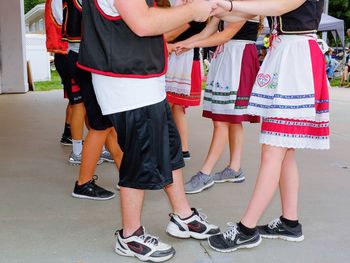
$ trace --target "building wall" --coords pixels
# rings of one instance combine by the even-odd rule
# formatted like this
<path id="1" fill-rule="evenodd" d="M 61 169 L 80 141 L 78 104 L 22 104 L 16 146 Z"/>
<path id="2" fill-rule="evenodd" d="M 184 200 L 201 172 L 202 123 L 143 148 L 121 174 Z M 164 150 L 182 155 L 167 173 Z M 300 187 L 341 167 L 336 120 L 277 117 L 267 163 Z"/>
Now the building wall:
<path id="1" fill-rule="evenodd" d="M 23 0 L 12 0 L 10 1 L 0 1 L 0 86 L 0 92 L 5 93 L 22 93 L 28 91 L 27 75 L 25 53 L 25 41 L 24 34 L 25 30 L 24 19 L 24 7 Z"/>

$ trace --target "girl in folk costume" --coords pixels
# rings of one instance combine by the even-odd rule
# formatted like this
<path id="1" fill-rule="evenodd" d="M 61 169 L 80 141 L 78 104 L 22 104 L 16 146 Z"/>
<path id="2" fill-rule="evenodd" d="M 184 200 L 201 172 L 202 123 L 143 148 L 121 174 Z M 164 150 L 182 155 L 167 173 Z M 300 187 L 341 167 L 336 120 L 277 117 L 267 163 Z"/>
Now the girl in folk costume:
<path id="1" fill-rule="evenodd" d="M 251 116 L 247 114 L 247 110 L 248 102 L 257 73 L 259 69 L 258 54 L 255 42 L 257 38 L 259 26 L 259 19 L 257 16 L 254 20 L 250 20 L 246 22 L 232 23 L 225 23 L 218 18 L 213 18 L 203 32 L 181 43 L 176 43 L 178 50 L 189 49 L 196 47 L 203 47 L 218 46 L 214 55 L 209 71 L 204 98 L 204 107 L 203 116 L 212 119 L 214 127 L 212 141 L 207 157 L 201 170 L 186 183 L 185 188 L 187 193 L 198 193 L 212 186 L 215 182 L 219 183 L 224 182 L 243 182 L 245 179 L 241 166 L 241 159 L 243 144 L 243 129 L 242 122 L 259 123 L 259 117 Z M 227 140 L 229 140 L 230 150 L 230 161 L 227 167 L 222 171 L 211 175 L 212 170 L 220 157 L 225 147 Z"/>
<path id="2" fill-rule="evenodd" d="M 319 24 L 324 4 L 324 0 L 262 0 L 258 1 L 248 0 L 246 1 L 216 1 L 222 8 L 233 11 L 229 13 L 222 13 L 223 19 L 230 21 L 236 21 L 235 15 L 250 14 L 256 14 L 269 16 L 269 21 L 272 32 L 270 50 L 258 74 L 249 103 L 248 113 L 263 116 L 263 120 L 260 139 L 262 146 L 261 164 L 255 188 L 248 207 L 240 223 L 231 225 L 227 231 L 209 239 L 210 246 L 216 250 L 224 252 L 232 251 L 244 247 L 250 248 L 258 245 L 261 241 L 261 237 L 272 238 L 279 238 L 290 241 L 302 241 L 304 238 L 301 225 L 297 219 L 299 178 L 295 155 L 295 149 L 329 149 L 329 106 L 328 87 L 324 57 L 316 41 L 316 34 Z M 279 185 L 282 204 L 282 216 L 263 226 L 257 226 L 258 221 L 270 202 Z"/>
<path id="3" fill-rule="evenodd" d="M 185 108 L 192 106 L 199 106 L 201 99 L 201 85 L 202 81 L 201 77 L 200 54 L 198 48 L 194 48 L 178 57 L 174 52 L 174 45 L 172 43 L 184 40 L 202 31 L 205 27 L 206 23 L 196 22 L 192 21 L 171 32 L 165 34 L 165 38 L 168 43 L 168 50 L 170 54 L 169 59 L 168 70 L 166 76 L 166 85 L 167 99 L 171 108 L 174 119 L 181 138 L 183 154 L 184 159 L 190 159 L 190 156 L 188 142 L 188 126 L 185 114 Z M 163 7 L 169 7 L 170 5 L 168 1 L 158 1 L 156 5 Z M 185 1 L 179 0 L 175 2 L 174 6 L 182 5 Z"/>

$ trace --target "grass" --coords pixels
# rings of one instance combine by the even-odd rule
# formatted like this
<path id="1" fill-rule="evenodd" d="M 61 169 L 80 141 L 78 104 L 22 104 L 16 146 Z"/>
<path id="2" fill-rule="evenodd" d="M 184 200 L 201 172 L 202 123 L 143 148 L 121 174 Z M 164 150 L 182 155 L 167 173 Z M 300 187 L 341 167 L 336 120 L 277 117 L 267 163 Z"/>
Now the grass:
<path id="1" fill-rule="evenodd" d="M 51 71 L 51 81 L 47 81 L 35 82 L 34 85 L 35 86 L 34 90 L 37 91 L 46 91 L 58 89 L 63 89 L 63 87 L 61 83 L 61 79 L 57 71 Z"/>
<path id="2" fill-rule="evenodd" d="M 51 81 L 49 81 L 35 82 L 35 91 L 48 91 L 58 89 L 62 89 L 63 87 L 61 83 L 61 79 L 57 72 L 58 71 L 51 71 Z M 332 80 L 331 79 L 330 83 L 332 87 L 339 87 L 340 82 L 340 78 L 336 78 Z M 206 83 L 204 80 L 202 83 L 202 89 L 204 90 L 206 87 Z M 345 82 L 345 85 L 347 85 L 350 83 Z"/>

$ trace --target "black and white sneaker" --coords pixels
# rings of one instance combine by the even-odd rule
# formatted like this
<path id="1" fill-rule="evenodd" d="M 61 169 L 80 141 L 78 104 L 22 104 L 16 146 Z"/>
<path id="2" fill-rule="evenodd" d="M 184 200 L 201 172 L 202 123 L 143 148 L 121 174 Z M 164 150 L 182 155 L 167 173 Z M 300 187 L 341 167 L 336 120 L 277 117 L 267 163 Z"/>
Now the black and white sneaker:
<path id="1" fill-rule="evenodd" d="M 208 240 L 209 246 L 215 250 L 221 252 L 232 252 L 238 249 L 245 248 L 252 248 L 258 246 L 261 242 L 261 238 L 257 229 L 254 234 L 248 236 L 242 233 L 242 232 L 239 228 L 238 224 L 228 223 L 229 227 L 225 232 L 211 237 Z"/>
<path id="2" fill-rule="evenodd" d="M 111 199 L 115 197 L 115 193 L 114 193 L 103 188 L 97 185 L 95 182 L 98 178 L 95 174 L 93 178 L 91 181 L 90 181 L 82 185 L 78 185 L 78 182 L 75 183 L 75 185 L 74 189 L 72 193 L 72 196 L 76 198 L 86 199 L 97 200 L 107 200 Z"/>
<path id="3" fill-rule="evenodd" d="M 159 238 L 153 236 L 146 233 L 144 228 L 140 227 L 133 235 L 127 238 L 123 238 L 123 230 L 117 230 L 116 235 L 116 241 L 115 252 L 120 255 L 130 257 L 135 257 L 142 261 L 163 262 L 168 260 L 175 255 L 175 249 L 171 246 L 160 241 Z"/>
<path id="4" fill-rule="evenodd" d="M 72 144 L 72 140 L 71 136 L 67 136 L 64 134 L 63 133 L 60 141 L 61 144 L 67 146 L 71 146 Z"/>
<path id="5" fill-rule="evenodd" d="M 188 151 L 182 151 L 184 161 L 185 160 L 190 160 L 191 158 L 190 152 Z"/>
<path id="6" fill-rule="evenodd" d="M 276 218 L 267 225 L 259 226 L 258 225 L 258 230 L 261 236 L 261 237 L 271 239 L 278 239 L 276 238 L 282 239 L 287 241 L 300 242 L 304 240 L 304 236 L 302 232 L 302 226 L 299 222 L 296 227 L 291 227 L 285 224 L 280 218 Z"/>
<path id="7" fill-rule="evenodd" d="M 204 214 L 200 214 L 195 208 L 192 208 L 193 213 L 190 217 L 185 219 L 181 219 L 178 215 L 174 214 L 170 214 L 170 221 L 167 227 L 166 232 L 172 236 L 180 238 L 188 238 L 192 237 L 196 239 L 206 239 L 211 236 L 220 233 L 220 229 L 216 226 L 208 223 Z"/>

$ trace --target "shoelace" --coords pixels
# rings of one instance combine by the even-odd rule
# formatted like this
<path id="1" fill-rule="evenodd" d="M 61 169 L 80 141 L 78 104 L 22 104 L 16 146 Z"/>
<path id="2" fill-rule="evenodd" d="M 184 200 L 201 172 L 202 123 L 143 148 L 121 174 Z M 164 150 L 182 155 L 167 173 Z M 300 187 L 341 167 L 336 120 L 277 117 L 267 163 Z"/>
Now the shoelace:
<path id="1" fill-rule="evenodd" d="M 153 236 L 149 234 L 146 233 L 146 232 L 142 235 L 138 237 L 146 243 L 153 246 L 158 246 L 159 242 L 159 237 Z"/>
<path id="2" fill-rule="evenodd" d="M 277 218 L 273 220 L 268 224 L 268 227 L 271 229 L 277 228 L 278 225 L 282 223 L 281 222 L 280 218 Z"/>
<path id="3" fill-rule="evenodd" d="M 200 172 L 201 173 L 199 173 L 193 177 L 191 179 L 191 183 L 192 185 L 196 185 L 200 182 L 204 180 L 204 174 Z"/>
<path id="4" fill-rule="evenodd" d="M 201 219 L 207 223 L 207 219 L 209 217 L 205 214 L 201 212 L 200 213 L 201 209 L 197 209 L 198 215 L 200 218 Z"/>
<path id="5" fill-rule="evenodd" d="M 223 235 L 225 239 L 229 239 L 233 241 L 236 237 L 239 232 L 237 228 L 237 225 L 235 223 L 229 222 L 226 224 L 229 226 L 228 230 L 226 230 L 223 234 Z"/>

